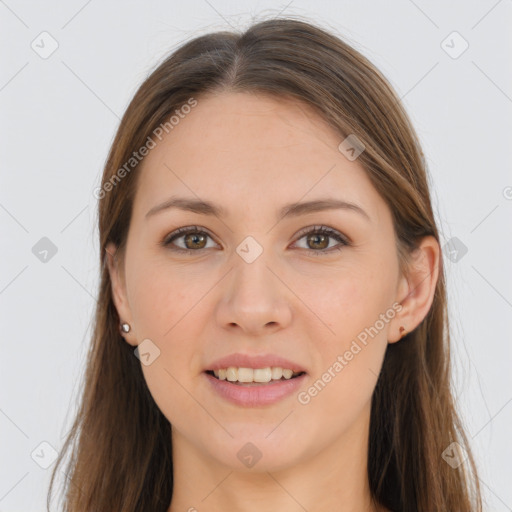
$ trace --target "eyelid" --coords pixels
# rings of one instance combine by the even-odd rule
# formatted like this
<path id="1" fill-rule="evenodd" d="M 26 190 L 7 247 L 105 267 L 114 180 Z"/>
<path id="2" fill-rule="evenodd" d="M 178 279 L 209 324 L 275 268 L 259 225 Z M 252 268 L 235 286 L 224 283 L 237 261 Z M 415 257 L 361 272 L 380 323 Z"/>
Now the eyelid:
<path id="1" fill-rule="evenodd" d="M 203 233 L 208 236 L 218 244 L 215 238 L 209 231 L 209 230 L 203 227 L 195 225 L 189 226 L 184 226 L 177 229 L 166 235 L 161 243 L 165 247 L 170 246 L 171 242 L 176 239 L 185 236 L 190 233 Z M 172 250 L 190 252 L 199 252 L 199 250 L 194 250 L 178 248 L 173 247 Z"/>
<path id="2" fill-rule="evenodd" d="M 338 237 L 347 245 L 350 245 L 352 242 L 348 236 L 341 232 L 333 228 L 326 225 L 310 225 L 302 229 L 293 236 L 299 239 L 306 235 L 311 233 L 322 232 L 335 238 Z M 318 250 L 314 252 L 319 252 Z"/>
<path id="3" fill-rule="evenodd" d="M 303 228 L 293 236 L 295 244 L 306 235 L 318 233 L 326 235 L 338 241 L 337 245 L 328 249 L 317 250 L 311 249 L 302 249 L 309 253 L 314 253 L 319 255 L 324 254 L 329 254 L 336 250 L 340 249 L 345 246 L 353 244 L 350 238 L 339 231 L 326 225 L 311 225 Z M 195 225 L 178 228 L 166 236 L 160 244 L 166 248 L 170 248 L 171 251 L 186 253 L 202 252 L 205 248 L 201 249 L 184 249 L 180 247 L 170 247 L 173 240 L 183 237 L 190 233 L 202 233 L 206 235 L 219 245 L 214 236 L 206 228 Z"/>

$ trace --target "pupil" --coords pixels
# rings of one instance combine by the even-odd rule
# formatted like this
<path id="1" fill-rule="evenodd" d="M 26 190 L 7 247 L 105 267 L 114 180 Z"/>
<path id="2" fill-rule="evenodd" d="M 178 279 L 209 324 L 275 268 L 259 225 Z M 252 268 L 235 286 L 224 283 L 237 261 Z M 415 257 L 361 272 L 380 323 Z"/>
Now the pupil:
<path id="1" fill-rule="evenodd" d="M 319 243 L 318 242 L 319 237 L 325 243 L 320 242 L 320 248 L 326 248 L 328 245 L 328 237 L 325 235 L 321 234 L 318 234 L 314 235 L 310 235 L 312 236 L 312 240 L 311 238 L 310 241 L 313 240 L 313 243 Z M 315 241 L 316 238 L 316 242 Z"/>
<path id="2" fill-rule="evenodd" d="M 198 239 L 202 239 L 204 243 L 204 235 L 194 234 L 188 234 L 185 239 L 186 245 L 188 245 L 187 242 L 192 241 L 193 244 L 197 244 L 197 243 L 201 244 L 198 241 Z M 200 248 L 202 248 L 204 244 L 199 247 Z M 194 247 L 197 248 L 197 247 L 198 246 Z"/>

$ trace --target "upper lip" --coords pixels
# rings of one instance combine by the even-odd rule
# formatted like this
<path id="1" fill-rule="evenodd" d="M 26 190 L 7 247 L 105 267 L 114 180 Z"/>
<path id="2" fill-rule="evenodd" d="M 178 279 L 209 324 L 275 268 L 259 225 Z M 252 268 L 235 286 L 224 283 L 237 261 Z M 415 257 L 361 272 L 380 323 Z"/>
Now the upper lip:
<path id="1" fill-rule="evenodd" d="M 290 369 L 295 372 L 306 372 L 306 370 L 299 364 L 277 355 L 270 354 L 266 355 L 251 355 L 240 353 L 235 353 L 219 359 L 209 364 L 205 371 L 214 370 L 225 369 L 229 367 L 240 367 L 258 369 L 258 368 L 275 367 L 281 367 L 285 369 Z"/>

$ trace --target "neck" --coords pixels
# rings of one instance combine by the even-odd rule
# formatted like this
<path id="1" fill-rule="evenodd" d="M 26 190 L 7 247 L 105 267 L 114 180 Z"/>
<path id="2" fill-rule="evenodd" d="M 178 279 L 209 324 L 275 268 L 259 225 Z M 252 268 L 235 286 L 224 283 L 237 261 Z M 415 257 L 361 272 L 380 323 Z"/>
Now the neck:
<path id="1" fill-rule="evenodd" d="M 257 470 L 257 465 L 248 472 L 226 466 L 211 458 L 191 443 L 173 428 L 172 432 L 174 475 L 174 488 L 172 502 L 168 512 L 200 512 L 208 510 L 242 510 L 246 512 L 259 512 L 263 510 L 278 510 L 282 512 L 313 512 L 329 510 L 340 512 L 374 512 L 380 510 L 371 499 L 367 473 L 367 452 L 369 428 L 369 407 L 347 432 L 320 452 L 304 456 L 299 462 L 284 468 Z"/>

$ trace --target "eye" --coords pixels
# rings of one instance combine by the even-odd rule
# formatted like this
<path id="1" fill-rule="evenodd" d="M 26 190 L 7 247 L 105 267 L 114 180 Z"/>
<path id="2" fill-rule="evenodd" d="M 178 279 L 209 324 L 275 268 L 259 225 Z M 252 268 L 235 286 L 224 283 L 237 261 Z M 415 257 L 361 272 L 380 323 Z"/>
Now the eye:
<path id="1" fill-rule="evenodd" d="M 325 255 L 341 249 L 345 246 L 351 245 L 350 244 L 347 238 L 337 231 L 331 228 L 324 226 L 315 226 L 312 228 L 307 228 L 299 233 L 299 241 L 305 238 L 307 246 L 304 248 L 310 253 L 316 255 Z M 336 245 L 332 246 L 329 239 L 333 239 L 340 243 Z"/>
<path id="2" fill-rule="evenodd" d="M 172 250 L 191 253 L 192 252 L 196 252 L 201 249 L 212 248 L 207 246 L 207 238 L 212 238 L 208 233 L 197 226 L 191 226 L 180 228 L 169 235 L 162 243 L 165 247 L 169 247 Z M 172 245 L 176 245 L 174 241 L 182 239 L 184 246 L 172 247 Z"/>
<path id="3" fill-rule="evenodd" d="M 305 239 L 308 246 L 304 248 L 309 254 L 322 255 L 328 254 L 336 250 L 340 250 L 345 246 L 351 245 L 348 239 L 334 229 L 324 226 L 316 226 L 307 228 L 300 232 L 298 241 Z M 213 240 L 210 234 L 203 229 L 197 226 L 190 226 L 177 229 L 165 238 L 161 245 L 169 248 L 174 251 L 190 253 L 213 247 L 207 245 L 208 238 Z M 334 239 L 339 243 L 333 246 L 329 243 Z M 175 243 L 182 238 L 182 245 Z"/>

